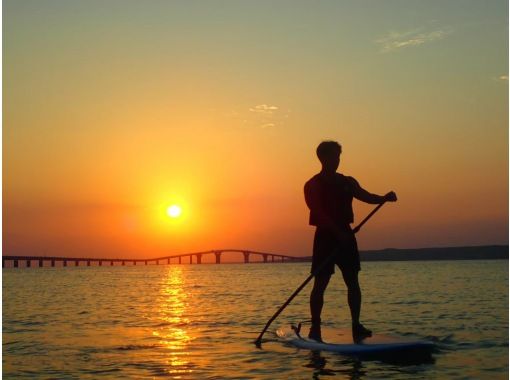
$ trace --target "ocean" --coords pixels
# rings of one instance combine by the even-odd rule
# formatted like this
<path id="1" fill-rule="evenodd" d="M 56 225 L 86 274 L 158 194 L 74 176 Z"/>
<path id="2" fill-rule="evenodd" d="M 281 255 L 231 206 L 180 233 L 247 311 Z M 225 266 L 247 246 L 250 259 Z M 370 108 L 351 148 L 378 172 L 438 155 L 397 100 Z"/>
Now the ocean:
<path id="1" fill-rule="evenodd" d="M 309 263 L 269 264 L 227 264 L 123 266 L 48 268 L 3 268 L 2 337 L 3 379 L 330 379 L 508 379 L 508 260 L 470 261 L 363 262 L 360 281 L 363 292 L 362 322 L 377 333 L 429 340 L 437 344 L 430 360 L 406 363 L 349 357 L 327 352 L 314 353 L 286 345 L 276 337 L 274 331 L 278 326 L 309 319 L 308 310 L 309 285 L 277 319 L 266 334 L 261 349 L 252 344 L 267 321 L 309 274 Z M 350 323 L 345 286 L 337 270 L 326 293 L 323 315 L 324 325 L 332 327 L 348 327 Z"/>

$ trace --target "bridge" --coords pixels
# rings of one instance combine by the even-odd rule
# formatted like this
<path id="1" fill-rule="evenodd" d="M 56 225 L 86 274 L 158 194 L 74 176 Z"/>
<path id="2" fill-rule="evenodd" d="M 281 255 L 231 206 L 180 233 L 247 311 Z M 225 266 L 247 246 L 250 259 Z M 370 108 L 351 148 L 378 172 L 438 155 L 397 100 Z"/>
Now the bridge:
<path id="1" fill-rule="evenodd" d="M 191 264 L 202 264 L 202 257 L 205 255 L 214 255 L 216 264 L 221 264 L 221 255 L 224 253 L 239 253 L 243 255 L 244 263 L 250 263 L 250 256 L 257 255 L 262 258 L 262 263 L 271 263 L 300 262 L 307 261 L 307 258 L 279 254 L 235 249 L 222 249 L 165 256 L 147 259 L 117 258 L 67 257 L 53 256 L 28 256 L 8 255 L 2 256 L 2 268 L 5 268 L 7 263 L 12 263 L 12 267 L 16 268 L 23 267 L 32 267 L 32 262 L 35 262 L 36 266 L 41 267 L 48 266 L 55 267 L 56 263 L 60 263 L 64 268 L 69 265 L 80 266 L 80 262 L 88 266 L 95 264 L 99 266 L 108 265 L 112 266 L 117 265 L 139 265 L 182 264 L 187 261 Z"/>

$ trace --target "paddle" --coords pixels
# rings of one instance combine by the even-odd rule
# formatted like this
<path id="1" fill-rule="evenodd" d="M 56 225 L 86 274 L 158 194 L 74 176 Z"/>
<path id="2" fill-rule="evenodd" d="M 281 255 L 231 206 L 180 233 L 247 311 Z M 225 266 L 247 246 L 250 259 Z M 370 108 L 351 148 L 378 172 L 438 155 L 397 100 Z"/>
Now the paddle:
<path id="1" fill-rule="evenodd" d="M 268 321 L 256 340 L 254 342 L 255 345 L 260 348 L 263 336 L 271 324 L 279 315 L 290 303 L 310 281 L 314 277 L 321 272 L 336 255 L 336 249 L 332 254 L 328 256 L 326 260 L 313 272 L 309 275 L 306 279 L 294 292 L 287 300 Z M 385 202 L 383 202 L 373 209 L 359 224 L 353 230 L 354 233 L 357 233 L 366 222 L 383 206 Z"/>

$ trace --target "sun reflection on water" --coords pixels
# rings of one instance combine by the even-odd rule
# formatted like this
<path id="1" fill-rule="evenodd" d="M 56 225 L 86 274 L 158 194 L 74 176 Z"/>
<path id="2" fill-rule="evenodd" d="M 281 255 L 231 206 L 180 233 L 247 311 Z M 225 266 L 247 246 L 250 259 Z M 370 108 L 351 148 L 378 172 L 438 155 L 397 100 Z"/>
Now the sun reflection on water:
<path id="1" fill-rule="evenodd" d="M 186 373 L 191 373 L 190 364 L 186 359 L 189 354 L 188 345 L 192 339 L 185 327 L 189 324 L 189 319 L 185 317 L 187 308 L 187 300 L 188 296 L 184 290 L 184 277 L 182 272 L 182 268 L 173 267 L 168 269 L 167 276 L 161 284 L 158 311 L 160 322 L 159 327 L 152 332 L 152 335 L 159 338 L 159 344 L 170 352 L 166 362 L 169 366 L 168 373 L 174 375 Z"/>

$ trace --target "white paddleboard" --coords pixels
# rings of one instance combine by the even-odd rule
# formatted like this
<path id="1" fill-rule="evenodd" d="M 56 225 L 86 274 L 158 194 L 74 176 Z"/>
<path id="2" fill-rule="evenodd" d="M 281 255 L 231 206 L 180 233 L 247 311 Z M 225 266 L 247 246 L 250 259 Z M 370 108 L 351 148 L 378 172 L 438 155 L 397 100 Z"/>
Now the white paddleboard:
<path id="1" fill-rule="evenodd" d="M 350 329 L 340 329 L 322 328 L 322 334 L 323 342 L 319 342 L 307 338 L 308 332 L 308 327 L 303 327 L 299 335 L 290 325 L 278 328 L 276 332 L 277 336 L 289 343 L 300 348 L 316 351 L 329 351 L 349 355 L 378 354 L 402 352 L 419 352 L 430 353 L 435 346 L 432 342 L 421 340 L 413 340 L 385 335 L 375 334 L 371 337 L 365 338 L 360 343 L 355 343 L 352 338 L 352 334 Z"/>

